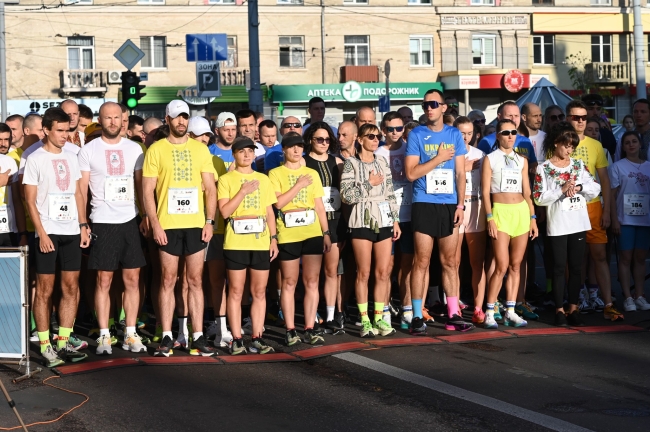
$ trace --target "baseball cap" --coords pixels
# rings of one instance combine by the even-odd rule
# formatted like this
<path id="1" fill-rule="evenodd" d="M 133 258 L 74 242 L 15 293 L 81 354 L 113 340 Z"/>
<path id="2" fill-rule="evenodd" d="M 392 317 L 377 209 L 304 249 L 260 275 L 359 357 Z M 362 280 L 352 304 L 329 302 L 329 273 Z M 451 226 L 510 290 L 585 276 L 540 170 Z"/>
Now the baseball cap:
<path id="1" fill-rule="evenodd" d="M 196 137 L 207 133 L 213 136 L 208 120 L 203 117 L 197 116 L 189 118 L 188 129 L 188 133 L 193 133 Z"/>
<path id="2" fill-rule="evenodd" d="M 216 128 L 220 128 L 228 125 L 232 125 L 236 126 L 236 117 L 233 113 L 229 112 L 221 112 L 218 116 L 216 122 Z"/>
<path id="3" fill-rule="evenodd" d="M 604 101 L 602 96 L 598 94 L 587 94 L 582 97 L 582 100 L 585 104 L 590 105 L 597 105 L 602 107 L 604 105 Z"/>
<path id="4" fill-rule="evenodd" d="M 179 100 L 173 100 L 166 106 L 166 115 L 172 118 L 175 118 L 184 113 L 190 116 L 190 111 L 189 107 L 185 101 Z"/>
<path id="5" fill-rule="evenodd" d="M 245 148 L 249 148 L 256 149 L 256 146 L 254 142 L 249 138 L 244 136 L 240 136 L 235 139 L 232 145 L 232 152 L 234 152 Z"/>
<path id="6" fill-rule="evenodd" d="M 88 137 L 98 132 L 101 134 L 102 130 L 102 126 L 98 123 L 97 122 L 93 122 L 89 124 L 88 125 L 84 130 L 84 134 L 87 138 Z"/>
<path id="7" fill-rule="evenodd" d="M 288 134 L 283 137 L 282 142 L 281 144 L 283 148 L 287 148 L 292 147 L 297 145 L 303 147 L 304 147 L 304 142 L 302 136 L 298 135 L 299 134 L 293 135 L 294 134 L 287 136 Z"/>

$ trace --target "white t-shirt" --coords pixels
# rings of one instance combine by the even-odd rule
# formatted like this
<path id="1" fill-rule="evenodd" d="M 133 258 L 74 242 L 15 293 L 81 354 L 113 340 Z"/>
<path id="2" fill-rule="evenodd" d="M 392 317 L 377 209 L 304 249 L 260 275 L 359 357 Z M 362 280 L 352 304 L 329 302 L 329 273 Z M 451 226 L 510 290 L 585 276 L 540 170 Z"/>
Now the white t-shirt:
<path id="1" fill-rule="evenodd" d="M 411 221 L 412 207 L 412 183 L 408 181 L 405 173 L 404 162 L 406 151 L 406 143 L 402 142 L 401 147 L 396 150 L 389 150 L 384 146 L 378 148 L 375 152 L 376 155 L 383 156 L 388 162 L 391 171 L 393 187 L 399 209 L 399 214 L 400 222 L 407 222 Z"/>
<path id="2" fill-rule="evenodd" d="M 96 223 L 121 224 L 129 221 L 136 217 L 137 211 L 135 204 L 136 193 L 134 179 L 134 171 L 142 171 L 144 156 L 141 146 L 136 143 L 124 138 L 117 144 L 108 144 L 99 137 L 86 144 L 80 151 L 78 155 L 79 171 L 90 173 L 91 211 L 90 219 Z M 106 190 L 107 179 L 111 183 Z"/>
<path id="3" fill-rule="evenodd" d="M 21 156 L 20 163 L 17 175 L 24 175 L 25 164 L 28 156 L 33 153 L 44 145 L 42 140 L 35 143 L 31 146 L 25 150 Z M 66 142 L 63 148 L 64 151 L 68 151 L 75 155 L 79 154 L 80 148 L 72 143 Z"/>
<path id="4" fill-rule="evenodd" d="M 641 164 L 632 163 L 626 157 L 610 166 L 608 170 L 612 189 L 620 187 L 616 200 L 617 216 L 621 225 L 645 226 L 650 226 L 650 210 L 648 207 L 648 202 L 650 195 L 650 162 L 645 161 Z M 640 203 L 642 209 L 641 213 L 645 212 L 645 215 L 631 215 L 639 210 L 633 211 L 634 202 Z"/>
<path id="5" fill-rule="evenodd" d="M 530 140 L 533 146 L 537 160 L 538 164 L 542 163 L 546 160 L 543 149 L 543 142 L 547 133 L 539 129 L 537 134 L 533 136 L 529 136 L 529 140 Z"/>
<path id="6" fill-rule="evenodd" d="M 29 157 L 24 168 L 23 184 L 37 186 L 36 206 L 44 229 L 47 234 L 70 235 L 75 235 L 80 233 L 77 209 L 75 199 L 76 183 L 81 177 L 76 155 L 65 150 L 57 154 L 48 152 L 41 147 L 32 153 Z"/>
<path id="7" fill-rule="evenodd" d="M 12 197 L 11 185 L 15 180 L 15 173 L 17 172 L 18 168 L 15 160 L 8 156 L 4 155 L 0 155 L 0 173 L 3 173 L 9 170 L 8 184 L 0 188 L 0 214 L 0 233 L 17 232 L 14 213 L 14 207 Z"/>

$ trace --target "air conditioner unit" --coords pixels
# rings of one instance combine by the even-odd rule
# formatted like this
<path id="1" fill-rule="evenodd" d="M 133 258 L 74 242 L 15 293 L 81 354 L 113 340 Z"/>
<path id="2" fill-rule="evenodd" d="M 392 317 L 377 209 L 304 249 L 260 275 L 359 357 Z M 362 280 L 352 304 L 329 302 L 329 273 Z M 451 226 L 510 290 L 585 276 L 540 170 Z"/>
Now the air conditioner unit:
<path id="1" fill-rule="evenodd" d="M 114 70 L 108 72 L 108 83 L 111 84 L 117 84 L 121 83 L 121 76 L 122 72 L 120 71 Z"/>

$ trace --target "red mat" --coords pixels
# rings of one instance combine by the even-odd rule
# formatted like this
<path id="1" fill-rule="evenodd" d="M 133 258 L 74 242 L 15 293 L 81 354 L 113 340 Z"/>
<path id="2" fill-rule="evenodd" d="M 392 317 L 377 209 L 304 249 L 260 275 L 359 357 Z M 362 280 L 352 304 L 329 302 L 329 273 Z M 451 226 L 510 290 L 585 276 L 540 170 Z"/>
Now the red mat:
<path id="1" fill-rule="evenodd" d="M 514 337 L 514 335 L 499 331 L 486 331 L 484 332 L 471 332 L 463 334 L 458 334 L 447 336 L 437 336 L 437 338 L 450 343 L 456 343 L 473 342 L 485 340 L 500 339 Z"/>
<path id="2" fill-rule="evenodd" d="M 303 360 L 307 360 L 327 356 L 344 352 L 358 351 L 361 350 L 368 349 L 370 345 L 360 342 L 350 342 L 346 343 L 332 345 L 312 348 L 303 350 L 292 352 L 293 355 Z"/>
<path id="3" fill-rule="evenodd" d="M 519 337 L 535 336 L 554 335 L 575 335 L 580 333 L 575 329 L 563 327 L 551 327 L 549 328 L 523 329 L 504 329 L 503 332 L 515 335 Z"/>
<path id="4" fill-rule="evenodd" d="M 571 328 L 580 332 L 585 333 L 606 333 L 629 332 L 633 332 L 644 331 L 644 329 L 639 327 L 628 325 L 613 325 L 609 326 L 596 326 L 574 327 Z"/>
<path id="5" fill-rule="evenodd" d="M 262 355 L 252 354 L 233 356 L 226 356 L 220 357 L 220 360 L 226 364 L 235 364 L 258 363 L 290 362 L 299 362 L 300 359 L 292 355 L 285 353 L 271 353 Z"/>
<path id="6" fill-rule="evenodd" d="M 430 337 L 411 337 L 407 338 L 383 339 L 379 340 L 375 339 L 368 343 L 374 346 L 379 347 L 395 347 L 404 346 L 419 345 L 438 344 L 443 342 L 441 340 Z"/>
<path id="7" fill-rule="evenodd" d="M 76 364 L 71 364 L 53 368 L 56 373 L 60 375 L 71 375 L 97 371 L 98 370 L 116 368 L 136 366 L 140 366 L 143 364 L 138 359 L 128 358 L 114 358 L 116 359 L 111 359 L 88 362 L 83 361 Z"/>
<path id="8" fill-rule="evenodd" d="M 177 356 L 173 355 L 169 357 L 154 357 L 150 356 L 141 358 L 138 360 L 147 365 L 175 365 L 198 364 L 213 364 L 217 365 L 222 364 L 219 357 L 213 356 L 214 357 L 191 356 L 187 355 Z"/>

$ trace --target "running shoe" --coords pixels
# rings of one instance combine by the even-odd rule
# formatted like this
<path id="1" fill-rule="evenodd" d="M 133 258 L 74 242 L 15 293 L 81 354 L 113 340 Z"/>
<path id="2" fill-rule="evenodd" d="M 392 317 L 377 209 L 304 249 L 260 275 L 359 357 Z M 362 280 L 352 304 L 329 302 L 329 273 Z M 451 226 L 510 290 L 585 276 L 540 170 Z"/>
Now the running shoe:
<path id="1" fill-rule="evenodd" d="M 455 313 L 451 318 L 450 317 L 445 325 L 445 330 L 464 332 L 474 329 L 474 324 L 464 321 L 462 317 Z"/>
<path id="2" fill-rule="evenodd" d="M 422 336 L 426 336 L 427 332 L 427 328 L 426 324 L 422 318 L 418 317 L 413 317 L 410 327 L 410 333 L 411 335 Z"/>
<path id="3" fill-rule="evenodd" d="M 50 344 L 41 354 L 44 359 L 46 363 L 45 366 L 51 368 L 64 364 L 65 360 L 61 358 Z"/>
<path id="4" fill-rule="evenodd" d="M 92 338 L 96 335 L 98 336 L 100 335 L 100 331 L 99 327 L 94 327 L 90 329 L 88 333 L 88 337 Z"/>
<path id="5" fill-rule="evenodd" d="M 613 321 L 624 320 L 624 315 L 618 311 L 616 309 L 612 303 L 604 308 L 604 319 Z"/>
<path id="6" fill-rule="evenodd" d="M 328 331 L 332 334 L 337 335 L 343 333 L 344 333 L 344 328 L 340 321 L 337 321 L 335 316 L 335 319 L 331 320 L 326 323 L 326 327 Z"/>
<path id="7" fill-rule="evenodd" d="M 315 323 L 320 324 L 324 323 L 322 318 L 317 311 L 316 316 Z"/>
<path id="8" fill-rule="evenodd" d="M 75 351 L 74 347 L 68 342 L 65 347 L 58 350 L 58 356 L 65 361 L 75 363 L 83 360 L 87 358 L 87 354 Z"/>
<path id="9" fill-rule="evenodd" d="M 567 315 L 567 321 L 570 326 L 575 327 L 581 327 L 585 326 L 585 325 L 584 321 L 583 321 L 580 313 L 576 310 L 573 311 L 573 312 Z"/>
<path id="10" fill-rule="evenodd" d="M 424 322 L 428 324 L 432 324 L 435 323 L 435 319 L 429 314 L 427 309 L 423 307 L 422 312 L 423 318 L 422 318 Z"/>
<path id="11" fill-rule="evenodd" d="M 515 313 L 511 313 L 507 311 L 506 312 L 504 318 L 504 325 L 511 327 L 523 327 L 527 326 L 527 321 L 526 321 L 520 317 Z"/>
<path id="12" fill-rule="evenodd" d="M 220 332 L 220 324 L 215 320 L 210 322 L 205 332 L 205 336 L 209 339 L 213 339 L 212 338 L 217 336 Z"/>
<path id="13" fill-rule="evenodd" d="M 645 310 L 650 310 L 650 305 L 646 300 L 644 296 L 639 296 L 635 301 L 636 306 L 638 310 L 647 311 Z"/>
<path id="14" fill-rule="evenodd" d="M 136 327 L 138 329 L 144 329 L 146 327 L 146 323 L 140 320 L 137 320 Z"/>
<path id="15" fill-rule="evenodd" d="M 136 333 L 137 333 L 141 340 L 142 344 L 147 345 L 150 343 L 151 343 L 151 339 L 147 336 L 137 331 L 137 329 L 136 328 Z"/>
<path id="16" fill-rule="evenodd" d="M 270 346 L 261 338 L 253 338 L 252 342 L 249 347 L 249 352 L 255 354 L 264 354 L 273 353 L 274 349 Z"/>
<path id="17" fill-rule="evenodd" d="M 360 331 L 360 337 L 363 338 L 374 338 L 375 334 L 372 325 L 369 321 L 364 321 L 361 323 L 362 327 Z"/>
<path id="18" fill-rule="evenodd" d="M 592 313 L 594 312 L 594 308 L 592 304 L 587 299 L 583 298 L 578 305 L 578 309 L 581 314 L 585 314 Z"/>
<path id="19" fill-rule="evenodd" d="M 396 333 L 396 330 L 392 327 L 390 323 L 382 319 L 380 319 L 374 323 L 372 327 L 375 334 L 376 335 L 384 336 L 388 336 Z"/>
<path id="20" fill-rule="evenodd" d="M 237 339 L 234 339 L 231 345 L 230 352 L 231 355 L 236 355 L 244 354 L 248 353 L 244 345 L 242 337 Z"/>
<path id="21" fill-rule="evenodd" d="M 126 333 L 126 321 L 124 320 L 120 320 L 116 326 L 116 334 L 118 337 L 123 339 Z"/>
<path id="22" fill-rule="evenodd" d="M 474 311 L 472 318 L 472 322 L 475 324 L 480 325 L 485 321 L 485 313 L 481 310 L 483 309 L 479 309 Z"/>
<path id="23" fill-rule="evenodd" d="M 344 332 L 346 320 L 345 315 L 343 312 L 335 312 L 334 319 L 334 321 L 338 323 L 342 330 Z"/>
<path id="24" fill-rule="evenodd" d="M 624 304 L 624 310 L 627 312 L 632 312 L 637 310 L 636 304 L 633 298 L 631 297 L 629 297 L 625 299 Z"/>
<path id="25" fill-rule="evenodd" d="M 555 315 L 554 324 L 555 326 L 566 327 L 567 325 L 567 318 L 564 312 L 560 311 L 557 311 Z"/>
<path id="26" fill-rule="evenodd" d="M 515 305 L 515 312 L 522 317 L 527 320 L 536 320 L 540 317 L 535 313 L 527 302 L 523 302 L 519 305 Z"/>
<path id="27" fill-rule="evenodd" d="M 75 333 L 71 333 L 69 337 L 69 342 L 75 349 L 77 351 L 88 348 L 88 343 L 85 341 L 79 338 Z"/>
<path id="28" fill-rule="evenodd" d="M 227 347 L 233 342 L 233 338 L 232 334 L 229 330 L 225 330 L 225 332 L 217 334 L 214 339 L 213 344 L 215 347 L 219 347 L 223 348 Z"/>
<path id="29" fill-rule="evenodd" d="M 436 301 L 434 305 L 430 307 L 430 309 L 423 307 L 423 315 L 425 310 L 427 313 L 427 315 L 432 314 L 436 316 L 444 317 L 447 316 L 448 311 L 446 305 L 440 302 L 441 301 Z"/>
<path id="30" fill-rule="evenodd" d="M 188 340 L 189 338 L 188 336 L 181 332 L 179 332 L 176 339 L 173 344 L 173 348 L 176 349 L 180 349 L 184 350 L 188 348 L 189 344 Z"/>
<path id="31" fill-rule="evenodd" d="M 243 322 L 241 328 L 241 333 L 244 335 L 253 335 L 252 320 L 250 317 L 247 317 L 243 319 Z"/>
<path id="32" fill-rule="evenodd" d="M 494 319 L 495 321 L 502 320 L 503 318 L 500 309 L 501 304 L 497 301 L 494 305 Z"/>
<path id="33" fill-rule="evenodd" d="M 285 336 L 285 342 L 287 346 L 293 346 L 302 342 L 301 338 L 298 335 L 295 329 L 290 330 L 286 331 Z"/>
<path id="34" fill-rule="evenodd" d="M 156 323 L 155 333 L 154 334 L 153 338 L 153 342 L 158 342 L 162 340 L 163 339 L 162 334 L 162 327 L 160 323 Z"/>
<path id="35" fill-rule="evenodd" d="M 305 329 L 304 334 L 304 342 L 309 344 L 311 345 L 315 345 L 324 343 L 324 339 L 322 335 L 316 330 L 312 328 L 313 329 Z"/>
<path id="36" fill-rule="evenodd" d="M 96 352 L 97 355 L 112 355 L 112 346 L 111 342 L 110 335 L 104 335 L 99 337 L 96 341 L 97 345 Z"/>
<path id="37" fill-rule="evenodd" d="M 137 353 L 142 353 L 147 351 L 147 350 L 140 337 L 136 332 L 132 334 L 127 334 L 123 342 L 122 347 L 123 350 L 132 352 Z"/>
<path id="38" fill-rule="evenodd" d="M 394 306 L 390 301 L 388 305 L 389 306 L 390 314 L 395 317 L 397 317 L 399 314 L 399 309 Z"/>
<path id="39" fill-rule="evenodd" d="M 406 318 L 402 313 L 402 315 L 400 319 L 400 328 L 404 330 L 409 329 L 412 319 L 412 315 L 410 315 L 410 319 Z"/>
<path id="40" fill-rule="evenodd" d="M 162 339 L 161 343 L 154 353 L 154 356 L 161 356 L 168 357 L 173 354 L 173 342 L 171 338 L 172 337 L 166 336 Z"/>
<path id="41" fill-rule="evenodd" d="M 109 328 L 109 330 L 111 341 L 111 345 L 114 346 L 118 343 L 117 331 L 115 326 L 114 325 Z"/>
<path id="42" fill-rule="evenodd" d="M 30 342 L 39 342 L 39 339 L 37 330 L 35 330 L 31 332 L 30 338 Z"/>
<path id="43" fill-rule="evenodd" d="M 461 311 L 466 309 L 469 306 L 466 303 L 459 299 L 459 307 Z"/>
<path id="44" fill-rule="evenodd" d="M 58 334 L 59 330 L 59 324 L 57 318 L 56 312 L 52 311 L 50 319 L 50 332 Z"/>
<path id="45" fill-rule="evenodd" d="M 594 297 L 590 297 L 590 299 L 589 300 L 593 308 L 596 312 L 604 312 L 605 308 L 605 305 L 602 299 L 597 295 Z"/>
<path id="46" fill-rule="evenodd" d="M 496 321 L 494 316 L 489 314 L 486 314 L 485 319 L 483 323 L 483 328 L 488 329 L 498 329 L 498 324 Z"/>
<path id="47" fill-rule="evenodd" d="M 207 340 L 204 335 L 202 335 L 191 343 L 192 347 L 188 354 L 195 356 L 210 357 L 215 355 L 216 353 L 212 347 L 207 344 Z"/>
<path id="48" fill-rule="evenodd" d="M 320 326 L 318 322 L 315 322 L 313 329 L 316 333 L 322 336 L 325 334 L 324 329 Z"/>

